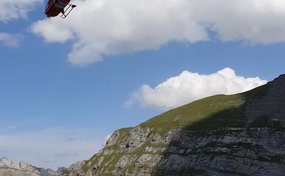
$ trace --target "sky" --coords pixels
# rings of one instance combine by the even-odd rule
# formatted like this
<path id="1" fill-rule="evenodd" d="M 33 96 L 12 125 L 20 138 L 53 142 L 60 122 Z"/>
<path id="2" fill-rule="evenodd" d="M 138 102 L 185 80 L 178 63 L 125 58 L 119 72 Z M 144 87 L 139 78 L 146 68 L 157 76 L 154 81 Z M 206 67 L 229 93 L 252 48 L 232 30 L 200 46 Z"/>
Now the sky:
<path id="1" fill-rule="evenodd" d="M 165 111 L 202 98 L 217 94 L 232 94 L 246 91 L 264 84 L 284 73 L 285 59 L 284 51 L 285 43 L 285 1 L 281 0 L 164 0 L 76 0 L 71 1 L 78 6 L 65 20 L 58 17 L 47 19 L 44 13 L 46 1 L 40 0 L 0 0 L 0 156 L 5 156 L 16 161 L 24 160 L 36 166 L 55 169 L 61 166 L 66 167 L 75 162 L 88 159 L 104 146 L 106 139 L 116 129 L 135 126 Z"/>

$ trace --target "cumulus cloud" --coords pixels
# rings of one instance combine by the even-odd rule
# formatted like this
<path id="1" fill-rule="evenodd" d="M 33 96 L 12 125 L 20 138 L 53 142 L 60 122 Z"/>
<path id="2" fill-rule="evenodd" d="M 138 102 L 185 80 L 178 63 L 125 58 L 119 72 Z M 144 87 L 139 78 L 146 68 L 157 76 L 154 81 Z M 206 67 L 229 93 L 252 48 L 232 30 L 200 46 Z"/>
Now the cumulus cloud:
<path id="1" fill-rule="evenodd" d="M 220 94 L 233 94 L 243 92 L 265 84 L 268 82 L 257 77 L 253 78 L 246 78 L 241 76 L 237 76 L 234 70 L 230 68 L 225 68 L 215 73 L 207 75 L 204 75 L 196 73 L 192 73 L 188 71 L 183 71 L 180 75 L 170 78 L 153 88 L 148 85 L 144 85 L 132 96 L 131 100 L 140 102 L 144 106 L 149 106 L 158 108 L 167 109 L 177 107 L 205 97 Z"/>
<path id="2" fill-rule="evenodd" d="M 42 0 L 1 0 L 0 3 L 0 22 L 5 22 L 10 20 L 17 19 L 21 17 L 26 17 L 27 13 L 35 6 L 35 4 L 42 2 Z"/>
<path id="3" fill-rule="evenodd" d="M 100 61 L 105 56 L 154 49 L 158 49 L 161 45 L 171 41 L 180 41 L 192 43 L 210 40 L 214 37 L 208 33 L 214 33 L 215 40 L 228 41 L 238 40 L 254 43 L 268 44 L 285 41 L 285 24 L 283 19 L 285 18 L 285 0 L 279 0 L 198 0 L 108 0 L 73 0 L 78 6 L 65 21 L 57 18 L 35 22 L 32 27 L 33 32 L 41 36 L 48 42 L 64 42 L 68 40 L 72 40 L 73 44 L 72 50 L 69 54 L 69 61 L 74 64 L 86 64 Z"/>
<path id="4" fill-rule="evenodd" d="M 1 33 L 0 31 L 0 45 L 8 46 L 10 47 L 14 47 L 18 46 L 19 43 L 21 38 L 21 35 L 17 34 Z"/>
<path id="5" fill-rule="evenodd" d="M 101 148 L 105 138 L 99 139 L 93 131 L 82 129 L 51 128 L 53 129 L 45 129 L 34 131 L 23 132 L 14 134 L 0 134 L 0 156 L 5 156 L 12 159 L 18 160 L 22 160 L 27 161 L 34 165 L 41 167 L 56 169 L 60 166 L 64 166 L 66 167 L 75 162 L 89 158 Z"/>

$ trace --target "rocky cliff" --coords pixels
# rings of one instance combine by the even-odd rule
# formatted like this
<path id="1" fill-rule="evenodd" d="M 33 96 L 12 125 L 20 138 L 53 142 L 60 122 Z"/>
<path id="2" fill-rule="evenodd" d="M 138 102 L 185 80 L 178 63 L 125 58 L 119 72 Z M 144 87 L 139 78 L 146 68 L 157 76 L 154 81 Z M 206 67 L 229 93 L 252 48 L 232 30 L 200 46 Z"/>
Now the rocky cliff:
<path id="1" fill-rule="evenodd" d="M 21 162 L 18 163 L 8 159 L 9 158 L 3 157 L 1 158 L 0 159 L 0 176 L 57 176 L 58 174 L 50 169 L 36 168 L 38 167 L 33 166 L 26 162 L 21 161 Z"/>
<path id="2" fill-rule="evenodd" d="M 244 93 L 229 96 L 219 95 L 203 99 L 169 111 L 151 119 L 133 128 L 127 128 L 118 130 L 114 132 L 107 142 L 105 147 L 98 153 L 88 160 L 74 165 L 68 169 L 62 170 L 61 175 L 80 175 L 88 176 L 94 175 L 98 176 L 115 175 L 129 176 L 134 175 L 180 176 L 199 175 L 260 175 L 281 176 L 285 175 L 285 75 L 282 75 L 266 85 Z"/>

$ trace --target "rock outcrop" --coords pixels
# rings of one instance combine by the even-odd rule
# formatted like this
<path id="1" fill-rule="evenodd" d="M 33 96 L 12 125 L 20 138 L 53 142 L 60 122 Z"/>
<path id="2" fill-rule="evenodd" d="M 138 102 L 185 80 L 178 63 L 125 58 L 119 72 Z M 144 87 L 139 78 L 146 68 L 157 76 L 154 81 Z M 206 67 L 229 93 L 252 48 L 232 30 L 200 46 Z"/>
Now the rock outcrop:
<path id="1" fill-rule="evenodd" d="M 102 150 L 87 161 L 82 162 L 71 168 L 62 171 L 60 175 L 79 176 L 104 176 L 109 175 L 132 176 L 140 176 L 155 175 L 159 176 L 208 175 L 212 176 L 219 175 L 260 175 L 281 176 L 285 175 L 285 74 L 281 76 L 268 84 L 245 93 L 230 96 L 220 95 L 206 98 L 172 110 L 151 119 L 133 128 L 120 129 L 113 133 Z"/>
<path id="2" fill-rule="evenodd" d="M 0 159 L 0 176 L 55 176 L 59 175 L 54 171 L 50 169 L 36 168 L 38 167 L 33 166 L 26 162 L 22 161 L 18 163 L 8 159 L 9 158 L 3 157 L 1 158 Z"/>

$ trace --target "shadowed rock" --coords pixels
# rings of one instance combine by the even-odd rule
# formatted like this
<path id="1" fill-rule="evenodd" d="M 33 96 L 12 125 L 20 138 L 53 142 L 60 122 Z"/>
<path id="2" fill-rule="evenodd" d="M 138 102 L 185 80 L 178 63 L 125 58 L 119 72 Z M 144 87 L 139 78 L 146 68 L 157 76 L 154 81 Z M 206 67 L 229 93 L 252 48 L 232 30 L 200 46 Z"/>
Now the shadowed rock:
<path id="1" fill-rule="evenodd" d="M 227 96 L 223 95 L 219 95 L 203 99 L 192 103 L 169 111 L 151 119 L 133 128 L 128 128 L 117 130 L 110 138 L 104 148 L 90 159 L 82 163 L 81 167 L 76 171 L 68 169 L 61 175 L 99 175 L 145 176 L 147 175 L 168 176 L 211 175 L 260 175 L 281 176 L 285 175 L 285 80 L 285 75 L 282 75 L 266 85 L 241 94 Z"/>

